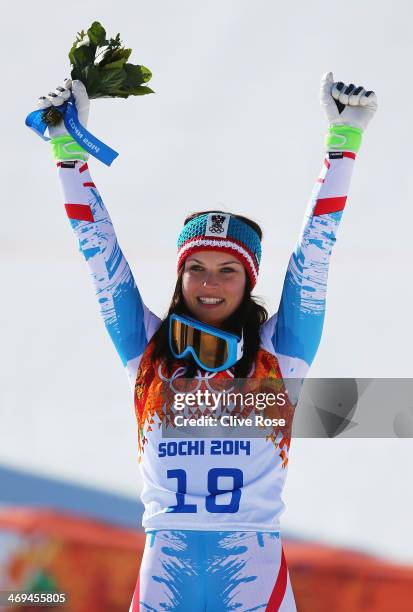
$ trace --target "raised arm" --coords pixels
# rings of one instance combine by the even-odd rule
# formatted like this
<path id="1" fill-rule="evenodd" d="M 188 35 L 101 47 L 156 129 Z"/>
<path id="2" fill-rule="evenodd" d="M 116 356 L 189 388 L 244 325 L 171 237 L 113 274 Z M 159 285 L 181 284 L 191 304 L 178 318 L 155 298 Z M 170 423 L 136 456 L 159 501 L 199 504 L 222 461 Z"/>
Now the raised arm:
<path id="1" fill-rule="evenodd" d="M 278 313 L 269 320 L 264 331 L 276 354 L 284 377 L 299 378 L 304 377 L 314 358 L 321 338 L 325 311 L 328 272 L 332 250 L 347 198 L 353 169 L 363 132 L 377 107 L 375 94 L 352 84 L 346 87 L 342 82 L 334 83 L 332 72 L 323 77 L 321 85 L 321 104 L 325 108 L 330 125 L 326 141 L 326 151 L 321 171 L 312 193 L 297 246 L 291 256 L 286 274 Z"/>
<path id="2" fill-rule="evenodd" d="M 78 239 L 79 247 L 88 265 L 103 320 L 133 386 L 141 356 L 150 338 L 159 324 L 158 318 L 144 305 L 129 266 L 119 246 L 112 222 L 96 187 L 90 175 L 85 151 L 69 136 L 63 125 L 56 128 L 49 128 L 53 150 L 63 191 L 65 208 L 72 228 Z M 89 100 L 83 84 L 78 80 L 72 83 L 66 82 L 66 91 L 70 86 L 76 101 L 80 123 L 86 125 L 89 108 Z M 64 101 L 65 91 L 56 89 L 55 94 L 41 99 L 43 106 L 47 106 L 48 102 L 58 107 Z"/>

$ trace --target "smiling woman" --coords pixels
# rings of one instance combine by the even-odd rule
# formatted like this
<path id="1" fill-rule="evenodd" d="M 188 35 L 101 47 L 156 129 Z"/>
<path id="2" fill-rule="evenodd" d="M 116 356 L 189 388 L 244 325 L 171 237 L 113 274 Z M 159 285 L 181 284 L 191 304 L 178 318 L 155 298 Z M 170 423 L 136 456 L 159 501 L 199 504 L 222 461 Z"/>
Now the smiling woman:
<path id="1" fill-rule="evenodd" d="M 248 266 L 247 254 L 228 246 L 228 241 L 218 249 L 216 236 L 220 220 L 228 220 L 229 215 L 223 211 L 203 211 L 188 216 L 184 222 L 184 227 L 178 239 L 178 274 L 175 288 L 167 314 L 153 338 L 154 347 L 152 355 L 153 359 L 162 359 L 169 374 L 173 365 L 173 357 L 170 350 L 168 335 L 168 322 L 171 314 L 189 315 L 203 322 L 244 337 L 242 358 L 235 364 L 234 375 L 239 378 L 246 377 L 252 366 L 260 346 L 260 328 L 268 318 L 267 310 L 250 294 L 256 281 L 256 267 Z M 230 216 L 251 232 L 251 247 L 257 250 L 257 265 L 259 262 L 262 231 L 257 223 L 246 217 L 239 215 Z M 199 233 L 199 228 L 193 225 L 203 222 L 206 228 L 209 219 L 216 232 L 211 232 L 215 236 L 205 239 Z M 195 377 L 198 366 L 189 355 L 184 361 L 187 378 Z"/>

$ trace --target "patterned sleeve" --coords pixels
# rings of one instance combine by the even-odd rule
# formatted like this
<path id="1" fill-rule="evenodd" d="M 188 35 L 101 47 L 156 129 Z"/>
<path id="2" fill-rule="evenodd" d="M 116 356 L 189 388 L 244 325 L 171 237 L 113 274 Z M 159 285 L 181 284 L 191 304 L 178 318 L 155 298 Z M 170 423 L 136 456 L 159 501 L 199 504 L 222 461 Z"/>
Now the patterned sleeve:
<path id="1" fill-rule="evenodd" d="M 278 313 L 271 317 L 262 330 L 262 340 L 264 347 L 276 354 L 284 377 L 303 378 L 314 359 L 321 337 L 325 311 L 328 273 L 331 255 L 337 232 L 345 206 L 356 154 L 350 151 L 327 152 L 320 175 L 316 182 L 306 213 L 298 244 L 290 258 L 286 274 Z"/>
<path id="2" fill-rule="evenodd" d="M 144 305 L 129 266 L 119 246 L 112 222 L 96 187 L 90 175 L 87 163 L 75 159 L 75 161 L 61 161 L 57 163 L 59 176 L 63 189 L 65 208 L 73 230 L 79 240 L 79 248 L 88 264 L 103 321 L 133 385 L 140 359 L 147 344 L 159 324 L 159 319 Z"/>

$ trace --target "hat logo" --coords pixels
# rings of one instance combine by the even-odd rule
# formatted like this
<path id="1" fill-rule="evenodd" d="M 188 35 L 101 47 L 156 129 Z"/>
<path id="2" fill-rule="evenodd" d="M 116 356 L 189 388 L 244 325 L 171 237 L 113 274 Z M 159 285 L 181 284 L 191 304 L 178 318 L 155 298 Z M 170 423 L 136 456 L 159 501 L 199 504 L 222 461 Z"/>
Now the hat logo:
<path id="1" fill-rule="evenodd" d="M 228 227 L 229 219 L 230 215 L 220 214 L 214 213 L 216 214 L 209 214 L 207 219 L 205 235 L 208 236 L 214 235 L 217 236 L 217 235 L 225 237 L 227 236 Z"/>

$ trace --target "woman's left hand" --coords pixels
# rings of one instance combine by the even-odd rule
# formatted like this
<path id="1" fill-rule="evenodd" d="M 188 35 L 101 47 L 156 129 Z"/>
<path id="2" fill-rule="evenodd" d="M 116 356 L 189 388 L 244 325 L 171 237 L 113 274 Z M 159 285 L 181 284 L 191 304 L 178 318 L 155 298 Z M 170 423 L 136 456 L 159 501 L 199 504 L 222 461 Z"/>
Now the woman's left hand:
<path id="1" fill-rule="evenodd" d="M 377 101 L 376 94 L 372 91 L 367 91 L 363 86 L 356 86 L 353 84 L 347 85 L 341 81 L 337 82 L 334 81 L 333 73 L 329 72 L 322 77 L 321 84 L 321 104 L 324 108 L 330 125 L 348 125 L 360 129 L 364 131 L 377 110 Z"/>

